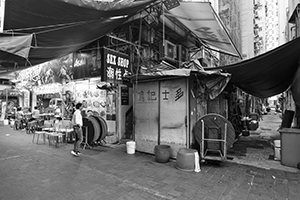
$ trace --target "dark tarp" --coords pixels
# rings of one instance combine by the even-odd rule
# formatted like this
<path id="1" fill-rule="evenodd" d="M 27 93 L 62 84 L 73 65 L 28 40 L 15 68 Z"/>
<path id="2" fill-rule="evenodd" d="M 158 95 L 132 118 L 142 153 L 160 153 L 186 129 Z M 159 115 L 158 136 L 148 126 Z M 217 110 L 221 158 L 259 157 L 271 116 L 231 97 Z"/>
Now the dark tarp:
<path id="1" fill-rule="evenodd" d="M 295 77 L 291 86 L 291 88 L 293 99 L 298 107 L 300 107 L 300 69 L 299 67 L 296 73 Z"/>
<path id="2" fill-rule="evenodd" d="M 119 26 L 137 12 L 153 2 L 153 0 L 120 0 L 111 2 L 107 2 L 80 0 L 6 0 L 4 20 L 4 32 L 9 32 L 16 36 L 20 33 L 25 34 L 33 34 L 33 39 L 27 62 L 26 59 L 16 59 L 14 54 L 0 51 L 0 60 L 17 61 L 19 67 L 25 66 L 28 67 L 61 57 L 67 55 L 80 49 L 108 33 Z M 1 61 L 1 65 L 5 67 L 6 63 Z M 4 38 L 1 34 L 0 41 Z"/>
<path id="3" fill-rule="evenodd" d="M 205 70 L 213 70 L 220 69 L 226 72 L 231 73 L 231 78 L 230 82 L 238 87 L 244 91 L 254 96 L 264 98 L 270 97 L 281 93 L 285 91 L 290 87 L 292 83 L 297 70 L 299 68 L 300 50 L 300 37 L 277 48 L 256 57 L 234 64 L 210 69 L 206 68 Z M 300 84 L 299 82 L 296 84 Z"/>

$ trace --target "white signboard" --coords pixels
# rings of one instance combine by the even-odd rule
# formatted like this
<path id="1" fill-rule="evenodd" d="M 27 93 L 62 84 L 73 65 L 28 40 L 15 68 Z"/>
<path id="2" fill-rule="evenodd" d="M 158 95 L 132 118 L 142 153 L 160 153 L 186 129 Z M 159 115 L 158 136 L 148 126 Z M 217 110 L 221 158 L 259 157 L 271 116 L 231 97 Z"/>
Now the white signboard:
<path id="1" fill-rule="evenodd" d="M 0 0 L 0 33 L 2 33 L 4 29 L 4 20 L 5 6 L 5 0 Z"/>

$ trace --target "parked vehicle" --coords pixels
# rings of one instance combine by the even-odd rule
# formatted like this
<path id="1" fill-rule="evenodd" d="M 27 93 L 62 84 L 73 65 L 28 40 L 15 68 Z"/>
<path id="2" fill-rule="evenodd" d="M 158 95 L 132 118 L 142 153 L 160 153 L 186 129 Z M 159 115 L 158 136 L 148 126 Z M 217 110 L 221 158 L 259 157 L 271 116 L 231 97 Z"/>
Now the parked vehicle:
<path id="1" fill-rule="evenodd" d="M 52 98 L 49 102 L 49 108 L 48 106 L 45 110 L 46 113 L 54 113 L 52 114 L 57 115 L 61 116 L 62 114 L 63 109 L 67 108 L 66 107 L 64 101 L 60 98 Z"/>

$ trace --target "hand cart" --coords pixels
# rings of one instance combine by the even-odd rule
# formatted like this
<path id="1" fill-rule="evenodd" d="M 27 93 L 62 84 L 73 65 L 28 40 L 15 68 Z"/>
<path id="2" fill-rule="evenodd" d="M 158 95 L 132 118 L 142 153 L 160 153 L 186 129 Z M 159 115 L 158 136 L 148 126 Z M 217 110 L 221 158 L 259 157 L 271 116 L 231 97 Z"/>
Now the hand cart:
<path id="1" fill-rule="evenodd" d="M 216 126 L 207 126 L 205 131 L 205 124 L 204 120 L 201 120 L 202 126 L 202 138 L 200 148 L 201 148 L 200 152 L 201 158 L 202 161 L 209 160 L 226 161 L 227 159 L 227 143 L 226 139 L 227 135 L 227 123 L 224 124 L 224 130 L 223 136 L 220 128 Z M 212 132 L 216 132 L 217 138 L 213 137 L 211 138 L 210 136 Z M 218 146 L 217 147 L 217 148 L 214 147 Z"/>
<path id="2" fill-rule="evenodd" d="M 199 152 L 201 157 L 200 158 L 202 162 L 207 160 L 220 161 L 227 161 L 227 151 L 233 144 L 235 140 L 235 130 L 232 124 L 227 119 L 220 115 L 215 113 L 210 113 L 205 115 L 204 115 L 198 120 L 193 129 L 193 133 L 196 140 L 200 147 Z"/>

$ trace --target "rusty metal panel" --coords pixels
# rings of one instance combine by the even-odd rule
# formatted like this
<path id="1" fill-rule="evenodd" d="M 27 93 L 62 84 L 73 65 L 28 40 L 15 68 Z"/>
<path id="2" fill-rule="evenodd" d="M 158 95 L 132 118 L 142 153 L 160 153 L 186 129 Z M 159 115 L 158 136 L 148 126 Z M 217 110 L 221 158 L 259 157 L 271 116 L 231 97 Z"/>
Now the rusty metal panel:
<path id="1" fill-rule="evenodd" d="M 139 83 L 135 85 L 134 100 L 134 108 L 135 126 L 134 128 L 135 132 L 136 150 L 139 151 L 154 154 L 154 148 L 158 143 L 158 130 L 159 108 L 159 95 L 158 91 L 159 89 L 158 85 L 159 85 L 158 81 L 152 82 Z"/>
<path id="2" fill-rule="evenodd" d="M 171 146 L 172 152 L 172 157 L 176 157 L 177 151 L 178 153 L 179 148 L 183 148 L 187 147 L 187 94 L 188 96 L 187 89 L 187 78 L 182 78 L 180 79 L 165 80 L 160 82 L 160 144 L 166 144 Z"/>

